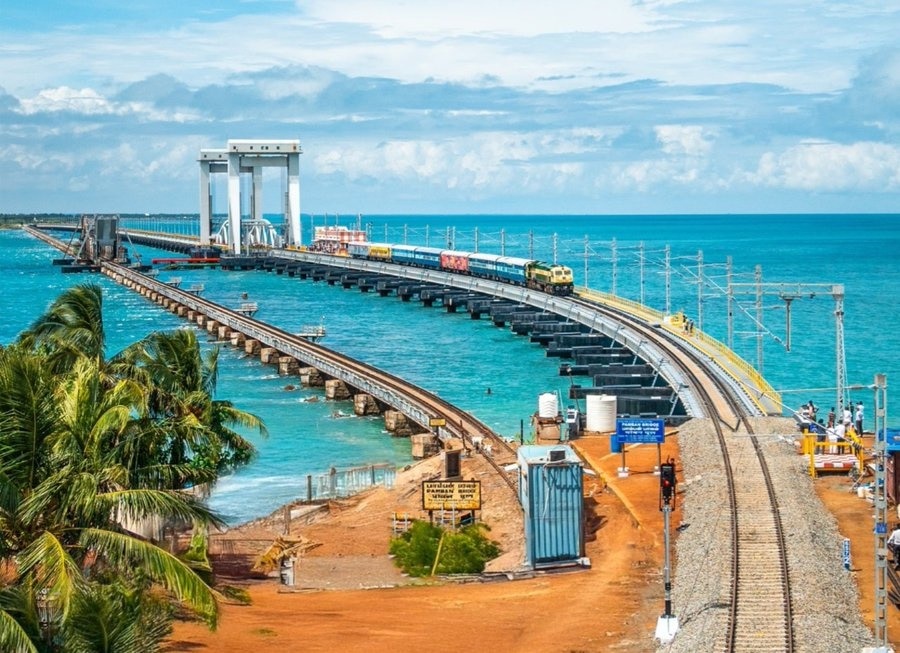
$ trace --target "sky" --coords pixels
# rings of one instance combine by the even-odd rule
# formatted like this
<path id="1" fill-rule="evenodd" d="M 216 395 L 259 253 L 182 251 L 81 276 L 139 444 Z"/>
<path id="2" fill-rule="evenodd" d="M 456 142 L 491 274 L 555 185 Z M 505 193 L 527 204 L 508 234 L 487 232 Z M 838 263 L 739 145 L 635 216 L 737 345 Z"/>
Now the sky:
<path id="1" fill-rule="evenodd" d="M 0 0 L 0 213 L 198 213 L 200 149 L 225 147 L 229 139 L 298 139 L 301 144 L 300 170 L 303 214 L 594 214 L 900 212 L 900 0 L 455 0 L 179 0 Z M 275 168 L 264 176 L 264 210 L 278 213 L 286 182 Z M 224 179 L 214 174 L 214 211 L 225 211 Z"/>

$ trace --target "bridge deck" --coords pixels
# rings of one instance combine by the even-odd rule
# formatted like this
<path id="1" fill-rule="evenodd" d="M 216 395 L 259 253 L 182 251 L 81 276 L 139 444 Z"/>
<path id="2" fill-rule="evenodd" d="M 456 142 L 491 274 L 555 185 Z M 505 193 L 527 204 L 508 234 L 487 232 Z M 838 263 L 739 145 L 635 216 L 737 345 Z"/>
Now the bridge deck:
<path id="1" fill-rule="evenodd" d="M 781 397 L 753 367 L 720 342 L 698 330 L 686 334 L 678 322 L 649 307 L 620 297 L 583 288 L 578 290 L 577 296 L 598 306 L 597 310 L 571 300 L 508 284 L 462 275 L 385 263 L 292 250 L 274 250 L 272 254 L 284 259 L 331 267 L 339 266 L 349 271 L 376 274 L 435 284 L 460 290 L 468 294 L 489 295 L 560 315 L 595 332 L 609 336 L 648 362 L 676 391 L 690 416 L 705 417 L 707 410 L 680 371 L 669 359 L 662 345 L 666 340 L 677 339 L 681 346 L 689 347 L 703 354 L 707 362 L 704 367 L 705 373 L 725 378 L 743 399 L 748 410 L 765 415 L 782 415 Z M 157 248 L 168 244 L 176 251 L 183 250 L 189 243 L 199 244 L 189 236 L 158 233 L 149 234 L 128 230 L 129 237 L 136 242 L 146 241 Z M 606 307 L 624 312 L 656 328 L 658 333 L 637 332 L 599 309 Z"/>
<path id="2" fill-rule="evenodd" d="M 614 306 L 650 323 L 658 324 L 675 337 L 679 338 L 705 354 L 719 368 L 741 386 L 756 403 L 762 413 L 769 415 L 782 415 L 781 397 L 755 369 L 721 342 L 698 330 L 686 334 L 679 321 L 651 308 L 632 301 L 609 294 L 581 288 L 579 295 L 601 304 Z"/>

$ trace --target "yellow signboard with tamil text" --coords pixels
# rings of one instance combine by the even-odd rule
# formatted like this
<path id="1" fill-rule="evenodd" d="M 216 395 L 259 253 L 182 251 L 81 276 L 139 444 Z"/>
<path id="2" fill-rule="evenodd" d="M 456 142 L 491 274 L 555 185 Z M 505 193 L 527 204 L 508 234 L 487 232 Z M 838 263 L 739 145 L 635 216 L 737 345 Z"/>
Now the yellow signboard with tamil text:
<path id="1" fill-rule="evenodd" d="M 480 481 L 423 481 L 422 486 L 423 510 L 481 510 L 481 494 Z"/>

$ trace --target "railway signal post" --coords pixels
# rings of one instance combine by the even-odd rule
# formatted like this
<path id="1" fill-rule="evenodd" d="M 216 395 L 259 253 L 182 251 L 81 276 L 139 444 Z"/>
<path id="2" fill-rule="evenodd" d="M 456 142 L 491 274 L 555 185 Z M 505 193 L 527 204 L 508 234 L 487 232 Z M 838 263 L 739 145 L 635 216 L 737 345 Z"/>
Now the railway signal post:
<path id="1" fill-rule="evenodd" d="M 676 483 L 675 464 L 671 457 L 660 466 L 660 508 L 663 513 L 664 521 L 664 593 L 665 601 L 664 613 L 658 619 L 655 634 L 656 639 L 663 644 L 671 642 L 679 630 L 678 618 L 672 613 L 671 598 L 670 540 L 670 514 L 674 504 Z"/>

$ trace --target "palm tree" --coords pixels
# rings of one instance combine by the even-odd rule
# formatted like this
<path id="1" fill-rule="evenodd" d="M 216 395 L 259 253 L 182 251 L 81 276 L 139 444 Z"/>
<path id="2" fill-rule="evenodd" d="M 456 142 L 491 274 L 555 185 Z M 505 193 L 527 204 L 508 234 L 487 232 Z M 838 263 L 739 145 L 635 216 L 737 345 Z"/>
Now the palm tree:
<path id="1" fill-rule="evenodd" d="M 150 586 L 163 587 L 174 600 L 187 606 L 214 627 L 218 611 L 214 593 L 189 566 L 168 552 L 130 532 L 126 525 L 153 517 L 194 523 L 203 528 L 220 523 L 217 517 L 190 494 L 180 491 L 187 483 L 214 481 L 220 471 L 249 459 L 253 447 L 229 427 L 240 424 L 265 430 L 258 419 L 212 397 L 217 369 L 215 352 L 203 358 L 194 333 L 154 334 L 111 361 L 105 360 L 100 286 L 88 285 L 67 290 L 14 344 L 0 351 L 0 651 L 151 650 L 167 630 L 172 610 L 154 601 Z"/>
<path id="2" fill-rule="evenodd" d="M 54 606 L 52 622 L 61 633 L 87 590 L 97 595 L 96 583 L 85 579 L 112 569 L 125 580 L 137 568 L 214 625 L 217 609 L 213 591 L 186 565 L 170 553 L 129 533 L 121 524 L 154 516 L 204 524 L 218 524 L 217 518 L 191 496 L 180 492 L 132 485 L 128 471 L 117 458 L 117 441 L 136 428 L 133 415 L 143 401 L 138 385 L 123 379 L 110 389 L 103 386 L 103 375 L 96 361 L 84 358 L 77 361 L 71 373 L 57 378 L 58 384 L 42 384 L 23 375 L 18 378 L 23 387 L 41 387 L 52 396 L 35 399 L 34 404 L 49 407 L 49 419 L 22 421 L 7 412 L 0 433 L 0 474 L 3 502 L 0 514 L 4 559 L 17 587 L 35 588 L 34 597 L 43 592 Z M 13 380 L 7 365 L 18 357 L 8 349 L 0 361 L 0 381 Z M 0 642 L 15 632 L 8 620 L 0 622 Z M 46 375 L 45 368 L 21 364 L 19 370 Z M 31 427 L 32 438 L 20 437 L 29 430 L 22 427 Z M 19 611 L 18 616 L 26 616 L 34 611 Z M 23 353 L 26 361 L 35 354 Z"/>
<path id="3" fill-rule="evenodd" d="M 66 290 L 51 305 L 27 330 L 20 335 L 19 342 L 29 348 L 43 349 L 49 353 L 48 361 L 54 371 L 63 371 L 69 368 L 75 359 L 85 356 L 102 360 L 105 354 L 105 335 L 102 318 L 102 288 L 97 284 L 82 284 Z"/>
<path id="4" fill-rule="evenodd" d="M 233 428 L 257 429 L 261 435 L 266 435 L 265 425 L 256 415 L 237 409 L 230 401 L 214 399 L 218 370 L 218 347 L 202 354 L 194 330 L 179 329 L 172 332 L 156 332 L 127 348 L 113 359 L 112 365 L 123 376 L 136 380 L 148 389 L 148 418 L 165 432 L 165 444 L 159 450 L 166 464 L 174 468 L 187 464 L 192 478 L 185 478 L 185 482 L 201 482 L 249 462 L 255 453 L 253 445 Z"/>

